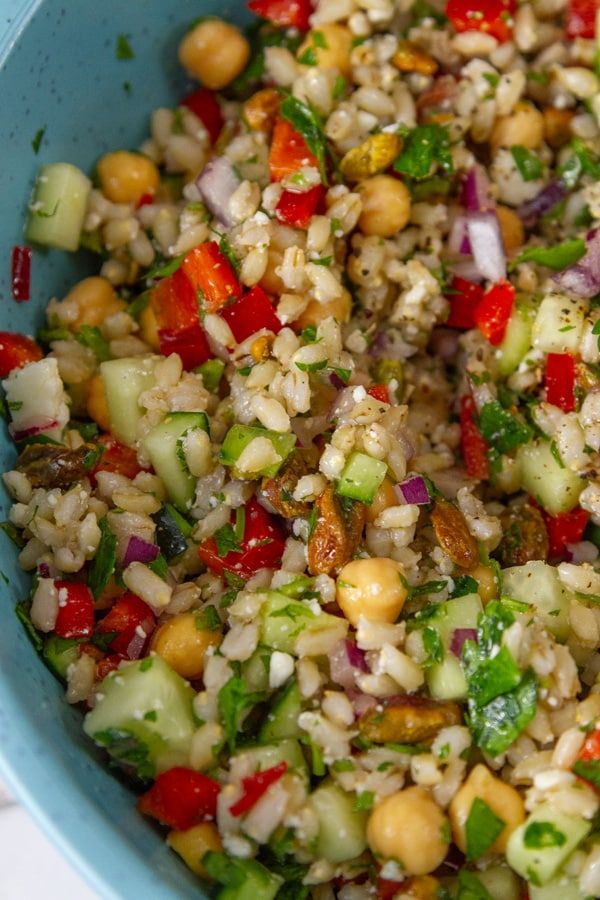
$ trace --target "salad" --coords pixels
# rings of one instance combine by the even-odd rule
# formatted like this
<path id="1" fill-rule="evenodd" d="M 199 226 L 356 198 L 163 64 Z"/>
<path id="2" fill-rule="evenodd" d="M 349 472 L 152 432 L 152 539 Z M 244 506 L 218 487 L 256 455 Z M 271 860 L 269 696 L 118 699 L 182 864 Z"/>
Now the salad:
<path id="1" fill-rule="evenodd" d="M 32 574 L 31 594 L 15 609 L 45 663 L 66 686 L 66 701 L 81 707 L 83 730 L 131 780 L 140 813 L 154 821 L 172 850 L 223 900 L 405 900 L 581 900 L 600 896 L 600 25 L 598 0 L 249 0 L 255 19 L 246 31 L 213 16 L 190 23 L 179 44 L 180 64 L 196 82 L 188 94 L 151 113 L 147 140 L 134 152 L 116 148 L 85 173 L 68 162 L 43 161 L 32 195 L 23 246 L 13 248 L 13 299 L 27 301 L 37 246 L 95 253 L 97 274 L 80 281 L 63 297 L 47 298 L 47 323 L 35 336 L 0 332 L 0 361 L 5 415 L 18 458 L 3 480 L 14 501 L 3 532 L 17 545 L 21 567 Z M 125 60 L 135 51 L 122 34 L 115 50 Z M 43 153 L 43 130 L 32 147 Z"/>

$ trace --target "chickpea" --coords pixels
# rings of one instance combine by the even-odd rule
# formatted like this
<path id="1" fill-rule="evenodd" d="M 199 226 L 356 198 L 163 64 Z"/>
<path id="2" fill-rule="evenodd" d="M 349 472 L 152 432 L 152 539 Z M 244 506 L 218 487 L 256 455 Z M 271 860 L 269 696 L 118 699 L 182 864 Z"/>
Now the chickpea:
<path id="1" fill-rule="evenodd" d="M 167 843 L 183 860 L 188 867 L 199 877 L 208 878 L 208 874 L 201 862 L 202 858 L 209 851 L 222 852 L 222 844 L 217 827 L 213 822 L 205 822 L 184 831 L 172 830 L 167 837 Z"/>
<path id="2" fill-rule="evenodd" d="M 405 185 L 397 179 L 387 175 L 381 174 L 367 179 L 360 185 L 359 190 L 362 202 L 362 211 L 358 221 L 358 225 L 363 234 L 384 237 L 391 237 L 404 228 L 409 222 L 411 205 L 409 192 Z"/>
<path id="3" fill-rule="evenodd" d="M 62 302 L 66 308 L 73 307 L 77 312 L 77 318 L 69 324 L 76 332 L 83 325 L 100 326 L 107 317 L 126 308 L 126 303 L 118 297 L 112 285 L 107 279 L 100 276 L 91 276 L 77 283 L 69 292 Z"/>
<path id="4" fill-rule="evenodd" d="M 367 825 L 367 839 L 370 849 L 378 858 L 398 860 L 408 875 L 425 875 L 435 870 L 445 858 L 449 845 L 449 824 L 447 818 L 425 789 L 419 786 L 413 786 L 386 797 L 372 812 Z"/>
<path id="5" fill-rule="evenodd" d="M 322 24 L 317 30 L 310 31 L 296 53 L 299 61 L 307 51 L 312 51 L 317 66 L 321 69 L 338 69 L 342 75 L 347 76 L 351 73 L 350 55 L 352 46 L 353 36 L 348 27 L 335 23 Z"/>
<path id="6" fill-rule="evenodd" d="M 87 395 L 86 406 L 87 412 L 91 419 L 97 423 L 100 429 L 107 432 L 110 431 L 110 418 L 107 403 L 104 382 L 101 375 L 97 374 L 87 383 Z"/>
<path id="7" fill-rule="evenodd" d="M 373 523 L 381 513 L 387 508 L 398 504 L 398 499 L 394 490 L 393 482 L 386 476 L 378 490 L 371 504 L 366 508 L 366 519 L 368 523 Z"/>
<path id="8" fill-rule="evenodd" d="M 521 220 L 515 211 L 504 206 L 498 204 L 497 212 L 500 228 L 505 249 L 508 254 L 519 249 L 523 245 L 525 238 L 524 227 Z"/>
<path id="9" fill-rule="evenodd" d="M 494 153 L 501 147 L 510 147 L 516 145 L 520 145 L 530 149 L 535 149 L 540 146 L 544 138 L 544 122 L 542 114 L 531 104 L 520 101 L 509 115 L 497 118 L 493 127 L 490 139 L 491 148 Z"/>
<path id="10" fill-rule="evenodd" d="M 154 351 L 160 351 L 160 344 L 158 332 L 158 324 L 155 312 L 149 303 L 139 316 L 140 336 L 144 342 L 148 344 Z"/>
<path id="11" fill-rule="evenodd" d="M 264 88 L 255 93 L 244 103 L 243 110 L 243 117 L 250 129 L 270 133 L 273 129 L 275 120 L 280 104 L 280 96 L 278 92 L 272 88 Z"/>
<path id="12" fill-rule="evenodd" d="M 471 570 L 470 574 L 478 583 L 478 592 L 484 605 L 496 598 L 498 589 L 496 578 L 493 571 L 490 567 L 480 563 Z"/>
<path id="13" fill-rule="evenodd" d="M 495 853 L 504 853 L 510 835 L 525 819 L 524 803 L 520 795 L 514 788 L 492 774 L 485 764 L 478 764 L 470 773 L 466 781 L 454 796 L 450 804 L 449 813 L 454 841 L 461 851 L 466 852 L 466 831 L 465 826 L 474 800 L 478 798 L 485 802 L 495 814 L 505 822 L 505 827 L 489 850 Z"/>
<path id="14" fill-rule="evenodd" d="M 159 627 L 154 633 L 152 637 L 150 648 L 163 658 L 171 668 L 184 678 L 194 680 L 201 677 L 204 667 L 204 658 L 208 647 L 219 645 L 221 638 L 221 633 L 217 630 L 213 631 L 197 627 L 197 616 L 191 612 L 185 612 L 174 616 Z"/>
<path id="15" fill-rule="evenodd" d="M 554 149 L 558 149 L 570 140 L 572 134 L 571 129 L 571 122 L 576 112 L 571 109 L 558 109 L 552 106 L 548 106 L 543 109 L 544 131 L 544 136 L 547 143 Z"/>
<path id="16" fill-rule="evenodd" d="M 122 204 L 135 203 L 145 194 L 154 194 L 159 186 L 160 180 L 158 170 L 154 162 L 141 154 L 127 151 L 117 151 L 104 155 L 96 165 L 102 191 L 111 202 Z"/>
<path id="17" fill-rule="evenodd" d="M 218 18 L 209 18 L 201 22 L 185 35 L 179 46 L 179 59 L 182 65 L 207 87 L 213 90 L 219 90 L 225 87 L 241 73 L 247 64 L 250 54 L 249 43 L 237 27 Z"/>
<path id="18" fill-rule="evenodd" d="M 326 319 L 332 316 L 341 324 L 348 322 L 351 314 L 352 298 L 349 292 L 344 288 L 342 294 L 335 299 L 324 302 L 320 302 L 315 300 L 310 301 L 300 317 L 292 323 L 293 328 L 298 332 L 309 325 L 313 325 L 317 326 Z"/>
<path id="19" fill-rule="evenodd" d="M 408 592 L 404 582 L 404 572 L 400 563 L 388 558 L 371 558 L 354 560 L 346 564 L 342 569 L 337 580 L 336 599 L 345 616 L 352 625 L 356 626 L 361 615 L 374 622 L 394 623 L 402 609 Z"/>

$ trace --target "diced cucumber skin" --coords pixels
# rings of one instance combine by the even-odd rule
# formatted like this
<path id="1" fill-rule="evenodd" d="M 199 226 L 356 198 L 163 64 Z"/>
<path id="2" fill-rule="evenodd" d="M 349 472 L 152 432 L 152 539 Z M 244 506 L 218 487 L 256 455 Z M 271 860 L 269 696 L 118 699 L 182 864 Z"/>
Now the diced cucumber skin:
<path id="1" fill-rule="evenodd" d="M 271 441 L 276 451 L 281 458 L 281 462 L 276 463 L 265 468 L 256 473 L 251 473 L 255 476 L 274 477 L 297 444 L 295 434 L 279 433 L 257 426 L 250 426 L 235 424 L 228 432 L 223 442 L 220 453 L 220 460 L 224 465 L 233 467 L 233 474 L 237 477 L 248 478 L 248 474 L 241 474 L 236 470 L 235 465 L 245 447 L 256 437 L 264 437 Z"/>
<path id="2" fill-rule="evenodd" d="M 66 680 L 67 675 L 67 671 L 70 665 L 76 662 L 80 654 L 80 641 L 76 639 L 64 639 L 54 635 L 46 639 L 44 644 L 43 653 L 44 660 L 52 672 L 61 680 Z"/>
<path id="3" fill-rule="evenodd" d="M 531 442 L 519 448 L 518 455 L 521 465 L 521 477 L 523 489 L 539 502 L 549 514 L 555 516 L 573 509 L 577 504 L 584 482 L 576 473 L 566 467 L 562 469 L 551 451 L 550 443 L 541 440 Z"/>
<path id="4" fill-rule="evenodd" d="M 548 630 L 561 642 L 567 641 L 570 633 L 569 613 L 571 600 L 571 595 L 563 586 L 558 577 L 556 568 L 540 560 L 533 560 L 524 565 L 510 568 L 502 571 L 503 591 L 508 597 L 531 605 Z"/>
<path id="5" fill-rule="evenodd" d="M 121 731 L 129 735 L 139 744 L 147 746 L 149 751 L 149 761 L 157 774 L 177 765 L 188 765 L 191 740 L 196 727 L 192 704 L 195 693 L 188 683 L 170 668 L 159 655 L 152 656 L 123 666 L 106 677 L 98 687 L 98 700 L 92 711 L 87 714 L 84 720 L 84 732 L 93 739 L 109 731 Z M 153 719 L 143 718 L 147 712 L 156 713 Z M 101 739 L 96 742 L 103 744 Z"/>
<path id="6" fill-rule="evenodd" d="M 567 858 L 588 834 L 593 824 L 577 816 L 567 816 L 547 802 L 537 807 L 528 817 L 526 821 L 513 832 L 508 841 L 506 853 L 507 860 L 512 869 L 529 881 L 542 886 L 548 883 L 556 874 Z M 540 848 L 525 846 L 524 839 L 527 829 L 533 823 L 547 823 L 567 838 L 561 846 L 553 845 Z"/>
<path id="7" fill-rule="evenodd" d="M 444 650 L 444 658 L 441 663 L 432 664 L 426 671 L 426 678 L 429 689 L 433 697 L 440 700 L 465 699 L 467 695 L 467 683 L 459 659 L 449 650 L 455 628 L 476 628 L 479 617 L 483 611 L 482 603 L 478 594 L 468 594 L 461 597 L 449 600 L 439 604 L 438 614 L 424 622 L 425 626 L 436 628 L 440 636 Z"/>
<path id="8" fill-rule="evenodd" d="M 296 655 L 296 640 L 301 633 L 307 631 L 318 631 L 338 623 L 337 617 L 323 612 L 317 615 L 304 603 L 299 600 L 295 600 L 273 591 L 269 593 L 268 599 L 263 603 L 260 612 L 260 642 L 269 648 Z M 296 613 L 296 618 L 282 615 L 273 615 L 288 606 L 292 606 Z M 304 616 L 300 611 L 301 607 L 307 610 Z"/>
<path id="9" fill-rule="evenodd" d="M 190 429 L 201 429 L 207 432 L 208 426 L 206 414 L 202 412 L 176 412 L 169 414 L 143 438 L 142 444 L 149 456 L 154 469 L 163 482 L 168 495 L 175 507 L 182 511 L 187 511 L 195 494 L 197 479 L 186 470 L 178 455 L 178 442 Z"/>
<path id="10" fill-rule="evenodd" d="M 522 896 L 521 886 L 518 878 L 509 867 L 497 865 L 484 870 L 477 871 L 477 876 L 493 900 L 519 900 Z"/>
<path id="11" fill-rule="evenodd" d="M 248 690 L 252 692 L 258 692 L 267 691 L 269 686 L 268 667 L 265 666 L 262 658 L 266 656 L 270 657 L 271 649 L 259 646 L 249 659 L 242 663 L 241 669 L 244 682 Z"/>
<path id="12" fill-rule="evenodd" d="M 578 351 L 583 329 L 585 316 L 588 306 L 587 302 L 560 294 L 549 294 L 541 301 L 532 329 L 532 343 L 535 348 L 544 352 L 574 353 Z"/>
<path id="13" fill-rule="evenodd" d="M 285 761 L 288 765 L 288 770 L 294 772 L 304 779 L 309 780 L 309 772 L 307 763 L 298 740 L 291 738 L 267 744 L 247 747 L 237 753 L 237 757 L 244 756 L 250 763 L 251 768 L 255 771 L 264 771 Z"/>
<path id="14" fill-rule="evenodd" d="M 26 240 L 54 248 L 73 252 L 78 250 L 86 212 L 87 204 L 92 185 L 90 180 L 80 169 L 69 163 L 55 163 L 42 167 L 38 176 L 30 207 L 25 233 Z"/>
<path id="15" fill-rule="evenodd" d="M 341 496 L 360 501 L 370 505 L 383 481 L 387 472 L 387 465 L 383 462 L 358 451 L 351 454 L 342 472 L 336 487 L 337 493 Z"/>
<path id="16" fill-rule="evenodd" d="M 464 700 L 467 696 L 467 683 L 459 659 L 446 650 L 446 655 L 442 662 L 431 665 L 426 671 L 426 681 L 432 697 L 437 700 Z"/>
<path id="17" fill-rule="evenodd" d="M 105 389 L 112 434 L 120 441 L 129 446 L 133 446 L 136 440 L 138 423 L 144 413 L 139 404 L 139 397 L 145 391 L 155 386 L 154 366 L 160 357 L 125 358 L 107 361 L 99 365 Z"/>
<path id="18" fill-rule="evenodd" d="M 167 563 L 176 558 L 188 548 L 187 540 L 179 525 L 179 520 L 186 522 L 180 514 L 169 504 L 165 504 L 151 517 L 156 524 L 156 542 Z"/>
<path id="19" fill-rule="evenodd" d="M 504 338 L 498 349 L 498 368 L 501 376 L 506 377 L 512 374 L 518 367 L 520 363 L 529 350 L 531 345 L 532 324 L 530 311 L 516 308 L 513 313 L 508 323 Z"/>
<path id="20" fill-rule="evenodd" d="M 568 877 L 560 872 L 556 877 L 543 886 L 537 886 L 530 883 L 528 886 L 528 891 L 530 900 L 593 900 L 589 896 L 587 897 L 580 891 L 577 879 Z"/>
<path id="21" fill-rule="evenodd" d="M 259 739 L 264 742 L 268 742 L 288 738 L 298 738 L 301 734 L 301 730 L 298 724 L 298 718 L 302 710 L 300 691 L 296 679 L 291 679 L 278 695 L 271 700 L 272 706 L 260 730 Z"/>
<path id="22" fill-rule="evenodd" d="M 246 877 L 243 883 L 237 887 L 224 886 L 217 894 L 218 900 L 273 900 L 284 882 L 283 878 L 271 872 L 255 859 L 235 860 L 235 866 L 243 869 Z"/>
<path id="23" fill-rule="evenodd" d="M 308 797 L 308 805 L 316 814 L 319 820 L 319 830 L 316 846 L 316 855 L 334 864 L 353 859 L 363 853 L 367 846 L 366 835 L 367 812 L 355 810 L 355 795 L 347 793 L 331 781 L 325 781 Z"/>

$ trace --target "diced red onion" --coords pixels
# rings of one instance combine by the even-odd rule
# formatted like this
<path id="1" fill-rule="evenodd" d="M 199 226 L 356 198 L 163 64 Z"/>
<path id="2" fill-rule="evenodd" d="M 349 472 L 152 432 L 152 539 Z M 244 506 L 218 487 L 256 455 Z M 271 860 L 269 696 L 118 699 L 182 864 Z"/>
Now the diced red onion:
<path id="1" fill-rule="evenodd" d="M 483 281 L 484 277 L 478 268 L 473 259 L 461 259 L 456 262 L 449 263 L 449 267 L 454 275 L 465 279 L 472 282 L 479 283 Z"/>
<path id="2" fill-rule="evenodd" d="M 467 229 L 475 263 L 482 276 L 493 282 L 499 282 L 506 279 L 506 256 L 497 215 L 494 210 L 486 212 L 470 212 L 467 218 Z"/>
<path id="3" fill-rule="evenodd" d="M 571 556 L 572 562 L 576 564 L 587 563 L 594 563 L 598 557 L 598 548 L 590 541 L 582 541 L 578 543 L 569 543 L 565 545 Z"/>
<path id="4" fill-rule="evenodd" d="M 42 562 L 38 564 L 37 571 L 38 577 L 47 578 L 51 578 L 50 568 L 47 562 Z"/>
<path id="5" fill-rule="evenodd" d="M 354 708 L 355 715 L 359 718 L 376 707 L 379 701 L 373 696 L 353 690 L 347 690 L 347 694 Z"/>
<path id="6" fill-rule="evenodd" d="M 552 276 L 553 279 L 563 291 L 574 294 L 579 297 L 588 298 L 595 296 L 600 290 L 600 230 L 595 229 L 588 234 L 586 242 L 586 254 L 577 262 L 563 271 Z"/>
<path id="7" fill-rule="evenodd" d="M 156 559 L 160 552 L 158 546 L 142 539 L 133 534 L 129 539 L 123 560 L 123 567 L 126 568 L 131 562 L 140 562 L 146 564 Z"/>
<path id="8" fill-rule="evenodd" d="M 421 505 L 425 505 L 431 503 L 431 498 L 425 480 L 422 475 L 416 475 L 407 479 L 394 487 L 395 492 L 402 503 Z"/>
<path id="9" fill-rule="evenodd" d="M 471 248 L 467 233 L 467 217 L 463 214 L 459 214 L 453 221 L 449 234 L 447 243 L 449 252 L 453 254 L 458 254 L 471 255 Z"/>
<path id="10" fill-rule="evenodd" d="M 531 200 L 524 203 L 518 208 L 517 213 L 524 226 L 529 229 L 535 227 L 540 218 L 547 213 L 559 202 L 567 195 L 567 191 L 563 183 L 557 180 L 553 180 L 543 187 L 541 191 Z"/>
<path id="11" fill-rule="evenodd" d="M 473 628 L 456 628 L 453 632 L 450 644 L 450 651 L 459 658 L 461 657 L 463 645 L 467 640 L 476 641 L 477 639 L 477 629 Z"/>
<path id="12" fill-rule="evenodd" d="M 14 441 L 18 442 L 23 440 L 54 429 L 60 427 L 60 423 L 55 419 L 45 418 L 34 421 L 32 420 L 18 429 L 14 428 L 14 423 L 9 423 L 9 432 Z"/>
<path id="13" fill-rule="evenodd" d="M 345 647 L 348 660 L 351 666 L 363 672 L 369 672 L 369 668 L 366 662 L 365 652 L 359 648 L 354 642 L 346 639 L 345 642 Z"/>
<path id="14" fill-rule="evenodd" d="M 496 205 L 491 193 L 490 183 L 486 173 L 482 166 L 475 164 L 467 173 L 463 183 L 462 196 L 462 204 L 466 210 L 477 212 L 491 211 L 495 210 Z"/>
<path id="15" fill-rule="evenodd" d="M 239 185 L 240 181 L 227 157 L 219 156 L 213 158 L 206 166 L 195 182 L 209 211 L 226 227 L 232 227 L 236 222 L 229 211 L 229 200 Z"/>
<path id="16" fill-rule="evenodd" d="M 350 663 L 344 640 L 339 640 L 328 653 L 330 668 L 330 677 L 333 682 L 348 690 L 355 687 L 355 676 L 353 668 Z"/>

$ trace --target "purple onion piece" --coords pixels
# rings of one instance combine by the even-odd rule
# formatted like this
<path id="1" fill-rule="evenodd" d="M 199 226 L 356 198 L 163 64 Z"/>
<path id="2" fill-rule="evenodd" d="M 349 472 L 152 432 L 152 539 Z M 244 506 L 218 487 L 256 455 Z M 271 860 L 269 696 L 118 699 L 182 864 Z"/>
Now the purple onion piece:
<path id="1" fill-rule="evenodd" d="M 43 578 L 49 578 L 51 577 L 49 565 L 44 562 L 38 564 L 37 571 L 39 576 Z"/>
<path id="2" fill-rule="evenodd" d="M 561 181 L 554 180 L 545 185 L 542 189 L 533 199 L 524 203 L 518 208 L 517 213 L 524 226 L 529 229 L 533 228 L 542 217 L 567 195 L 567 189 Z"/>
<path id="3" fill-rule="evenodd" d="M 470 254 L 470 244 L 468 240 L 467 229 L 467 221 L 465 213 L 456 216 L 452 224 L 447 241 L 448 251 L 453 254 Z M 462 248 L 468 244 L 468 250 Z"/>
<path id="4" fill-rule="evenodd" d="M 476 641 L 477 639 L 477 629 L 473 628 L 458 628 L 454 630 L 450 644 L 450 651 L 459 658 L 461 657 L 463 645 L 467 640 Z"/>
<path id="5" fill-rule="evenodd" d="M 54 419 L 45 418 L 20 429 L 14 428 L 14 423 L 9 423 L 9 432 L 14 441 L 18 442 L 37 435 L 51 430 L 60 427 L 59 422 Z"/>
<path id="6" fill-rule="evenodd" d="M 466 210 L 477 212 L 495 210 L 496 206 L 491 193 L 490 183 L 484 170 L 479 164 L 475 164 L 467 173 L 463 183 L 462 196 L 462 204 Z"/>
<path id="7" fill-rule="evenodd" d="M 346 385 L 344 381 L 333 371 L 329 376 L 329 380 L 332 386 L 336 388 L 336 390 L 342 390 Z"/>
<path id="8" fill-rule="evenodd" d="M 148 542 L 133 534 L 129 539 L 123 560 L 123 567 L 126 568 L 131 562 L 140 562 L 146 564 L 156 559 L 160 552 L 158 546 Z"/>
<path id="9" fill-rule="evenodd" d="M 240 181 L 227 157 L 219 156 L 212 159 L 206 166 L 196 180 L 196 184 L 208 209 L 225 227 L 230 228 L 236 223 L 229 211 L 229 200 L 239 185 Z"/>
<path id="10" fill-rule="evenodd" d="M 407 479 L 403 482 L 395 486 L 395 491 L 401 502 L 409 504 L 424 505 L 429 504 L 431 500 L 425 479 L 420 475 L 416 475 Z"/>
<path id="11" fill-rule="evenodd" d="M 349 664 L 354 668 L 358 669 L 362 672 L 369 672 L 369 668 L 366 662 L 365 652 L 359 648 L 353 641 L 345 640 L 345 648 Z"/>
<path id="12" fill-rule="evenodd" d="M 467 217 L 467 226 L 468 234 L 476 267 L 484 278 L 496 283 L 506 279 L 506 256 L 497 215 L 495 211 L 486 212 L 470 212 Z"/>
<path id="13" fill-rule="evenodd" d="M 600 292 L 600 230 L 593 230 L 588 235 L 586 242 L 586 253 L 578 262 L 564 270 L 552 276 L 554 282 L 564 291 L 583 298 L 591 298 Z"/>

